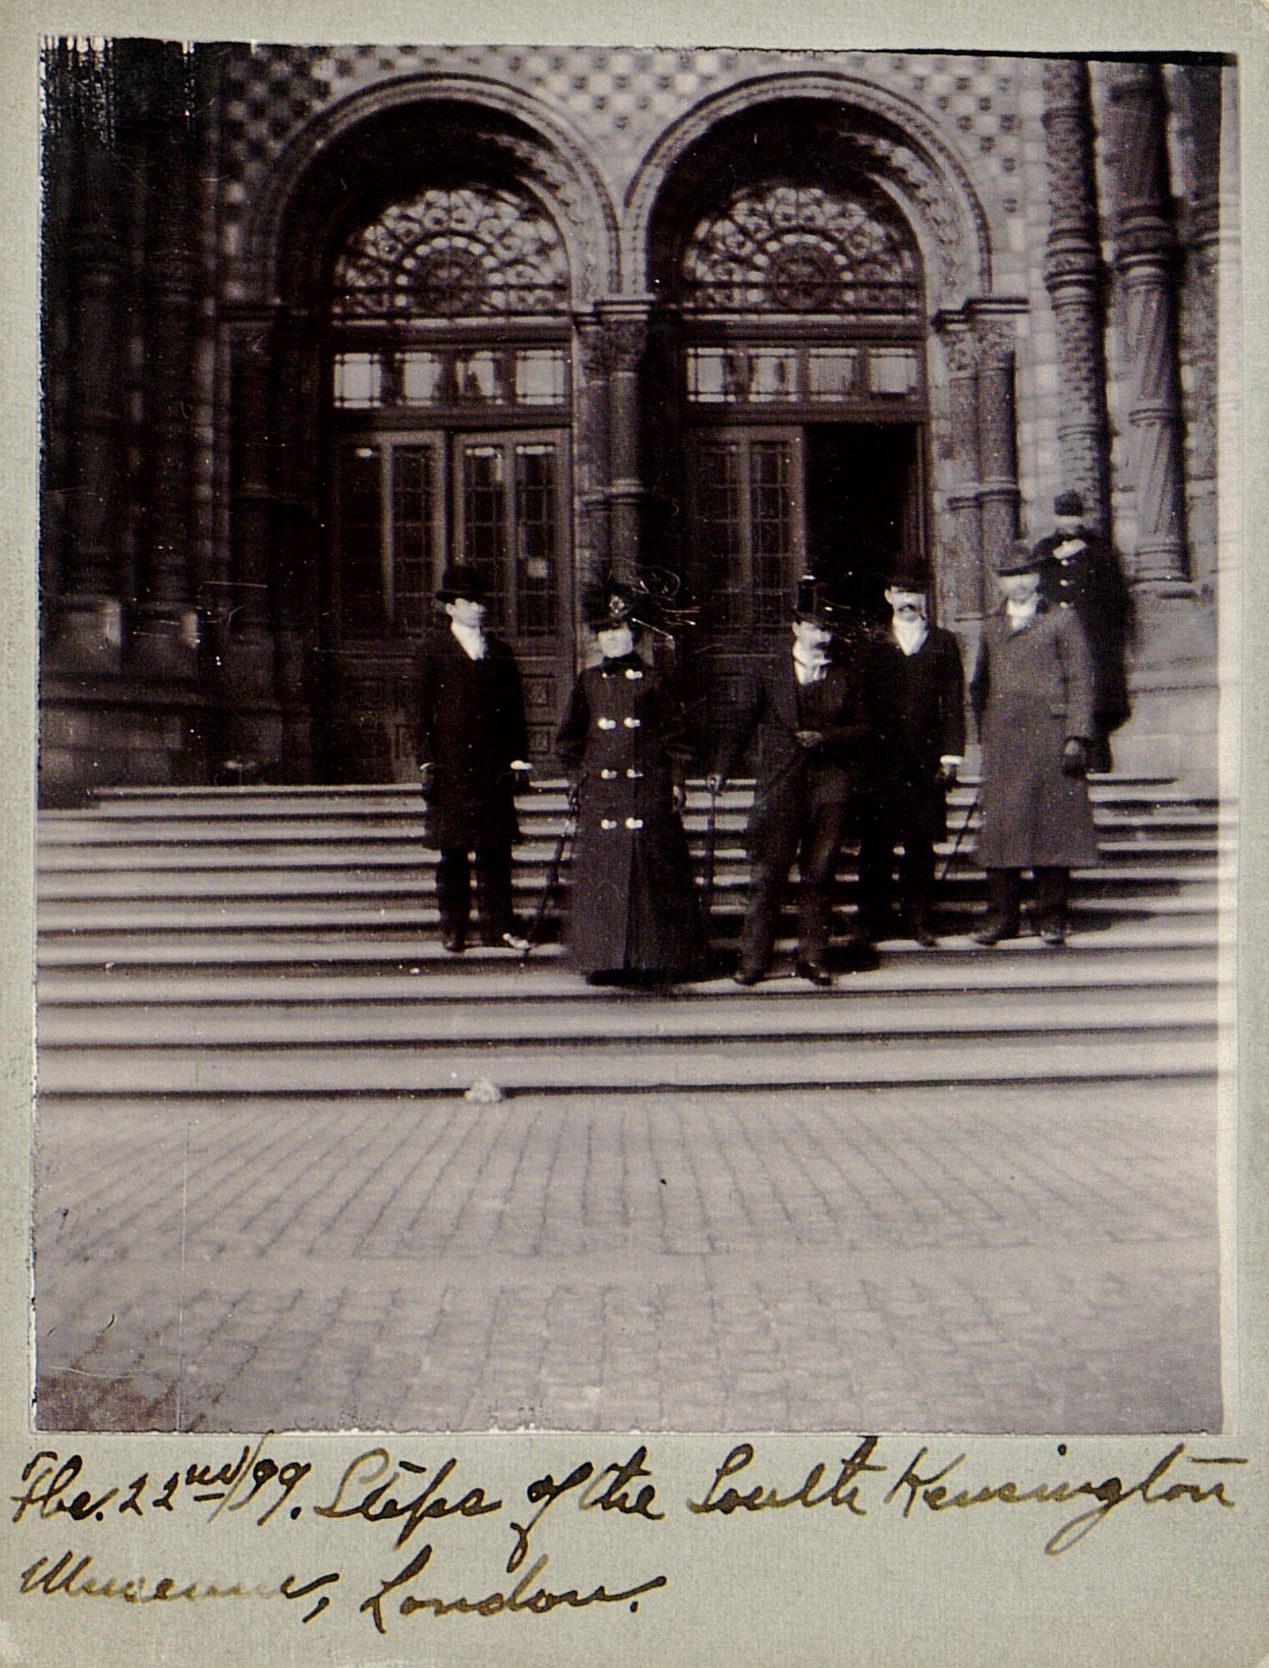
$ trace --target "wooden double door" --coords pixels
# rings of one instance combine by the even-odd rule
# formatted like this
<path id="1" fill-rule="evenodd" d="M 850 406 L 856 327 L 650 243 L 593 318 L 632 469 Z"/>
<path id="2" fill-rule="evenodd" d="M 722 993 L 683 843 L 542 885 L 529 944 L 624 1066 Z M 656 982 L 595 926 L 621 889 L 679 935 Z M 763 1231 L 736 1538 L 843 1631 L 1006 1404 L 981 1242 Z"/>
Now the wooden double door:
<path id="1" fill-rule="evenodd" d="M 457 560 L 481 571 L 490 592 L 490 627 L 511 642 L 524 678 L 532 747 L 539 760 L 549 758 L 557 715 L 573 676 L 572 508 L 568 432 L 562 429 L 505 428 L 493 430 L 368 428 L 340 433 L 335 442 L 329 597 L 326 610 L 330 639 L 323 728 L 327 743 L 326 774 L 340 781 L 413 779 L 413 672 L 423 634 L 442 617 L 434 598 L 446 566 Z"/>
<path id="2" fill-rule="evenodd" d="M 926 558 L 924 425 L 906 421 L 725 424 L 688 430 L 685 450 L 691 587 L 700 604 L 700 666 L 694 698 L 709 729 L 716 729 L 752 661 L 787 639 L 790 606 L 799 576 L 814 573 L 844 612 L 866 619 L 884 616 L 884 572 L 894 557 Z"/>

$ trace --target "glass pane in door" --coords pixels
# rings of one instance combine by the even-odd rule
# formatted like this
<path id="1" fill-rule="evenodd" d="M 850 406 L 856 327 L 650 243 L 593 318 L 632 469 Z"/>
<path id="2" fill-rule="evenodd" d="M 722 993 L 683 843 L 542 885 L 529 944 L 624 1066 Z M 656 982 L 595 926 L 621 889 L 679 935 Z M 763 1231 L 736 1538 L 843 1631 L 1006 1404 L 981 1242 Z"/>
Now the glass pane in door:
<path id="1" fill-rule="evenodd" d="M 504 447 L 493 444 L 464 445 L 461 450 L 461 474 L 463 545 L 463 559 L 478 569 L 490 589 L 489 606 L 490 623 L 496 627 L 506 628 L 504 573 L 507 544 L 506 460 Z"/>
<path id="2" fill-rule="evenodd" d="M 345 637 L 369 637 L 383 632 L 387 615 L 382 518 L 382 447 L 376 444 L 346 443 L 340 450 L 338 461 L 339 493 L 337 519 L 338 571 L 341 633 Z"/>
<path id="3" fill-rule="evenodd" d="M 779 627 L 785 616 L 796 544 L 793 483 L 794 451 L 787 441 L 763 441 L 753 443 L 750 450 L 750 514 L 752 555 L 751 572 L 751 624 L 761 632 Z"/>
<path id="4" fill-rule="evenodd" d="M 429 617 L 434 575 L 437 571 L 436 552 L 436 465 L 435 446 L 420 444 L 394 445 L 391 455 L 392 468 L 391 579 L 390 614 L 396 630 L 417 634 Z"/>
<path id="5" fill-rule="evenodd" d="M 517 631 L 523 636 L 545 636 L 555 631 L 558 503 L 557 448 L 549 443 L 517 444 L 514 449 L 515 471 L 515 512 L 517 559 L 515 581 Z"/>

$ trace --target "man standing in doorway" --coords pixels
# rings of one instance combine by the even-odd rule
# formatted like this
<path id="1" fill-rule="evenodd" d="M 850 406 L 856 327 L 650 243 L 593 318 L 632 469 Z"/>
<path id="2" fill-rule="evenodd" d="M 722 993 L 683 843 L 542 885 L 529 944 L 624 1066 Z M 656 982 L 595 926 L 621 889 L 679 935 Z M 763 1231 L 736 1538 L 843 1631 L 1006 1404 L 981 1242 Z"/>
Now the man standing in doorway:
<path id="1" fill-rule="evenodd" d="M 884 594 L 891 611 L 890 629 L 881 636 L 876 658 L 876 700 L 885 729 L 879 740 L 875 780 L 864 807 L 859 860 L 859 911 L 861 932 L 871 941 L 890 936 L 895 847 L 902 846 L 898 887 L 905 931 L 923 948 L 936 944 L 932 918 L 936 842 L 946 836 L 946 795 L 964 758 L 964 679 L 959 645 L 953 633 L 930 623 L 928 616 L 928 577 L 913 561 L 893 565 Z"/>
<path id="2" fill-rule="evenodd" d="M 1094 661 L 1095 677 L 1094 733 L 1089 739 L 1088 769 L 1097 773 L 1112 769 L 1110 735 L 1126 722 L 1130 711 L 1124 662 L 1131 615 L 1131 600 L 1112 546 L 1084 523 L 1084 504 L 1079 494 L 1067 490 L 1054 499 L 1055 531 L 1037 543 L 1034 552 L 1039 564 L 1039 592 L 1046 604 L 1071 610 L 1079 620 Z"/>
<path id="3" fill-rule="evenodd" d="M 1050 606 L 1039 594 L 1038 564 L 1026 541 L 1017 541 L 998 558 L 995 569 L 1004 604 L 985 621 L 969 693 L 983 748 L 980 831 L 976 856 L 987 872 L 989 913 L 975 940 L 990 947 L 1020 932 L 1023 870 L 1033 870 L 1036 891 L 1031 918 L 1043 942 L 1057 946 L 1065 941 L 1070 869 L 1095 864 L 1098 854 L 1085 776 L 1089 737 L 1093 734 L 1094 667 L 1075 612 Z"/>
<path id="4" fill-rule="evenodd" d="M 874 728 L 867 652 L 847 656 L 833 654 L 835 614 L 817 581 L 808 576 L 798 583 L 789 649 L 772 656 L 752 677 L 722 745 L 709 784 L 713 793 L 722 788 L 755 733 L 758 740 L 757 784 L 747 835 L 751 864 L 750 895 L 743 929 L 741 961 L 735 982 L 753 986 L 766 974 L 774 946 L 782 892 L 795 859 L 799 867 L 797 975 L 822 988 L 833 983 L 826 961 L 836 874 L 841 845 L 865 782 Z"/>
<path id="5" fill-rule="evenodd" d="M 478 930 L 482 944 L 522 950 L 528 946 L 512 914 L 511 848 L 518 835 L 514 792 L 528 780 L 526 715 L 521 681 L 510 646 L 485 630 L 488 591 L 481 574 L 472 566 L 456 565 L 446 571 L 437 598 L 448 617 L 448 630 L 437 631 L 425 646 L 419 665 L 417 744 L 422 788 L 427 807 L 426 839 L 439 850 L 436 885 L 444 949 L 457 954 L 466 948 L 471 902 L 471 858 L 474 854 Z"/>

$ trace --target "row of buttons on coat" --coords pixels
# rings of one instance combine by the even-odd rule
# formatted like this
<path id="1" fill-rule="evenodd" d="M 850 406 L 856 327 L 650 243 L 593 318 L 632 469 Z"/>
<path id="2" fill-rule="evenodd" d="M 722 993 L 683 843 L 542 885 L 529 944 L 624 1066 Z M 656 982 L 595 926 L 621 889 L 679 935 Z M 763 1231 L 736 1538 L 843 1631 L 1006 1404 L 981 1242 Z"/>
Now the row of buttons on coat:
<path id="1" fill-rule="evenodd" d="M 602 818 L 599 825 L 602 830 L 609 831 L 622 826 L 630 830 L 638 830 L 644 826 L 644 819 L 640 818 L 630 817 L 621 822 L 616 819 Z"/>
<path id="2" fill-rule="evenodd" d="M 604 768 L 599 771 L 600 780 L 615 780 L 624 774 L 625 778 L 629 780 L 638 780 L 643 779 L 645 772 L 634 768 L 629 768 L 622 772 L 615 769 Z"/>
<path id="3" fill-rule="evenodd" d="M 602 717 L 597 720 L 597 727 L 602 730 L 615 730 L 618 726 L 618 721 L 612 718 Z M 634 717 L 627 717 L 620 721 L 626 729 L 636 729 L 641 727 L 641 720 Z"/>

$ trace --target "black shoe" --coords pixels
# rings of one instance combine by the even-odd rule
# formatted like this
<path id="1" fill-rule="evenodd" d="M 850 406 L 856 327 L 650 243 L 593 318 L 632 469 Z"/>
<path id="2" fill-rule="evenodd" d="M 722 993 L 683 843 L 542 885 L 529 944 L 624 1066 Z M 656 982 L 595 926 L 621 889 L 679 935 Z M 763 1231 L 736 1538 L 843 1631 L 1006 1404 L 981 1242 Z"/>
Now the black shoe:
<path id="1" fill-rule="evenodd" d="M 986 947 L 991 947 L 1005 940 L 1016 938 L 1019 934 L 1019 928 L 1017 924 L 989 920 L 981 929 L 972 935 L 975 942 Z"/>
<path id="2" fill-rule="evenodd" d="M 445 950 L 454 954 L 462 953 L 465 949 L 465 936 L 461 931 L 447 930 L 442 933 L 442 943 Z"/>
<path id="3" fill-rule="evenodd" d="M 742 987 L 753 987 L 762 980 L 765 974 L 765 968 L 759 965 L 743 964 L 733 976 L 733 982 Z"/>
<path id="4" fill-rule="evenodd" d="M 1048 920 L 1036 924 L 1036 929 L 1043 943 L 1051 947 L 1062 947 L 1066 941 L 1066 927 L 1064 922 L 1057 920 Z"/>
<path id="5" fill-rule="evenodd" d="M 833 977 L 827 968 L 818 962 L 800 961 L 796 964 L 795 971 L 796 976 L 806 980 L 817 987 L 824 989 L 833 985 Z"/>
<path id="6" fill-rule="evenodd" d="M 911 921 L 910 928 L 911 936 L 920 948 L 932 948 L 937 946 L 938 938 L 924 919 Z"/>

